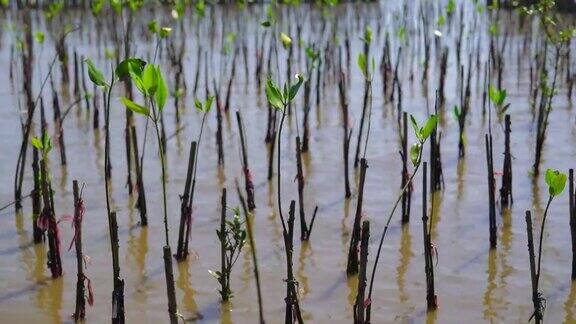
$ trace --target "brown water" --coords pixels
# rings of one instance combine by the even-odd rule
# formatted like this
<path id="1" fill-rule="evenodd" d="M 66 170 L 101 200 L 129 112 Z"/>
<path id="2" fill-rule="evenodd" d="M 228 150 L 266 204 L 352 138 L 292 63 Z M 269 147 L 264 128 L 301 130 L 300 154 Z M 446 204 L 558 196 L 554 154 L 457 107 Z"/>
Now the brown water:
<path id="1" fill-rule="evenodd" d="M 460 18 L 457 12 L 451 28 L 443 27 L 439 44 L 450 48 L 447 83 L 447 107 L 441 123 L 445 189 L 434 196 L 436 207 L 432 238 L 440 256 L 435 271 L 439 310 L 426 313 L 421 213 L 421 176 L 416 177 L 410 225 L 401 226 L 397 213 L 385 241 L 374 288 L 372 322 L 445 323 L 474 322 L 526 322 L 532 313 L 531 290 L 524 210 L 534 210 L 534 227 L 538 229 L 548 194 L 542 179 L 534 182 L 528 174 L 534 160 L 535 128 L 529 102 L 530 54 L 521 52 L 525 37 L 534 36 L 528 27 L 519 30 L 517 13 L 502 12 L 499 18 L 500 33 L 509 32 L 503 83 L 511 103 L 514 206 L 498 214 L 498 248 L 490 252 L 488 238 L 488 205 L 484 141 L 488 120 L 481 114 L 483 70 L 473 69 L 472 106 L 466 125 L 466 157 L 458 159 L 458 127 L 449 108 L 458 103 L 455 43 Z M 188 319 L 206 323 L 247 323 L 257 321 L 258 308 L 249 247 L 245 248 L 232 274 L 233 300 L 228 304 L 220 304 L 217 282 L 207 271 L 219 267 L 219 246 L 215 231 L 219 223 L 221 186 L 234 193 L 234 179 L 242 180 L 238 133 L 233 111 L 241 110 L 245 121 L 251 169 L 255 180 L 257 209 L 253 220 L 267 322 L 283 322 L 285 287 L 285 255 L 276 203 L 276 181 L 267 182 L 266 107 L 263 90 L 257 90 L 253 75 L 255 68 L 255 33 L 263 33 L 259 23 L 266 19 L 264 6 L 255 6 L 243 11 L 221 6 L 208 8 L 205 20 L 185 18 L 185 32 L 174 31 L 177 44 L 186 39 L 185 74 L 188 90 L 178 126 L 171 99 L 164 115 L 168 136 L 184 125 L 183 130 L 167 142 L 170 236 L 175 251 L 180 213 L 179 196 L 183 190 L 190 141 L 197 136 L 201 117 L 193 108 L 191 94 L 199 45 L 210 59 L 209 73 L 226 89 L 231 59 L 218 53 L 223 35 L 235 30 L 239 42 L 246 36 L 250 77 L 247 81 L 241 54 L 238 58 L 230 115 L 224 118 L 225 167 L 217 167 L 215 112 L 209 116 L 200 155 L 190 259 L 174 266 L 179 311 Z M 305 321 L 321 323 L 351 323 L 357 280 L 345 275 L 346 259 L 357 198 L 344 199 L 341 117 L 336 84 L 327 71 L 320 106 L 311 108 L 311 151 L 304 156 L 306 208 L 310 216 L 315 204 L 320 206 L 310 243 L 295 242 L 294 265 Z M 362 28 L 369 23 L 375 31 L 372 52 L 379 64 L 386 31 L 391 37 L 393 65 L 400 39 L 395 34 L 405 18 L 407 33 L 399 73 L 403 91 L 403 108 L 421 120 L 432 110 L 439 69 L 436 47 L 432 46 L 428 91 L 424 91 L 421 80 L 423 53 L 418 3 L 403 8 L 401 3 L 341 5 L 325 12 L 305 6 L 283 10 L 279 30 L 296 36 L 296 22 L 301 23 L 303 40 L 332 46 L 334 64 L 338 48 L 329 31 L 334 30 L 341 44 L 348 32 L 352 50 L 351 80 L 348 92 L 354 134 L 351 149 L 351 161 L 362 107 L 363 81 L 354 61 L 362 46 Z M 138 227 L 139 215 L 125 186 L 124 108 L 114 99 L 111 118 L 113 200 L 120 228 L 121 275 L 125 280 L 125 301 L 127 322 L 155 323 L 168 321 L 162 256 L 163 234 L 160 171 L 155 137 L 149 137 L 144 173 L 149 219 L 149 228 Z M 0 322 L 69 322 L 74 309 L 76 266 L 74 251 L 65 251 L 74 233 L 68 221 L 60 222 L 64 276 L 53 281 L 46 266 L 46 245 L 32 245 L 31 202 L 26 200 L 22 215 L 6 208 L 0 216 Z M 107 322 L 111 313 L 112 269 L 104 193 L 104 131 L 93 131 L 91 117 L 83 108 L 73 110 L 64 122 L 68 165 L 61 169 L 56 146 L 51 160 L 57 216 L 73 213 L 72 179 L 85 184 L 84 252 L 90 259 L 86 272 L 94 287 L 95 305 L 87 308 L 87 322 Z M 373 261 L 380 233 L 400 187 L 401 168 L 395 104 L 383 102 L 381 74 L 376 73 L 364 205 L 365 217 L 371 221 L 370 266 Z M 576 323 L 576 285 L 570 282 L 571 256 L 568 203 L 566 193 L 553 202 L 547 222 L 540 289 L 547 299 L 545 321 Z M 5 27 L 8 23 L 21 30 L 13 13 L 2 13 L 0 63 L 6 76 L 0 86 L 0 201 L 5 204 L 13 199 L 12 183 L 21 137 L 18 106 L 21 81 L 7 82 L 11 48 L 17 34 Z M 574 113 L 562 81 L 555 99 L 541 168 L 553 167 L 567 172 L 576 153 L 574 146 Z M 113 49 L 110 34 L 111 22 L 98 27 L 90 14 L 70 10 L 54 28 L 74 22 L 82 27 L 67 40 L 68 48 L 95 60 L 96 66 L 105 67 L 104 48 Z M 490 17 L 476 12 L 472 3 L 463 1 L 464 14 L 463 63 L 467 65 L 470 50 L 474 61 L 480 43 L 480 63 L 488 58 Z M 288 116 L 282 143 L 284 206 L 297 197 L 295 152 L 296 115 Z M 142 36 L 152 14 L 165 24 L 173 24 L 168 11 L 148 8 L 135 21 L 133 48 L 138 56 L 152 57 L 155 43 Z M 43 47 L 36 46 L 37 61 L 35 94 L 53 56 L 53 41 L 49 35 Z M 502 170 L 503 130 L 496 121 L 493 126 L 496 171 Z M 292 72 L 304 71 L 304 55 L 295 54 Z M 164 51 L 160 57 L 172 89 L 175 73 L 169 69 Z M 285 75 L 285 51 L 279 47 L 278 68 L 283 80 Z M 27 164 L 24 192 L 32 189 L 31 170 Z M 302 94 L 296 103 L 299 124 L 302 117 Z M 203 62 L 198 95 L 204 97 Z M 136 118 L 140 142 L 145 121 Z M 35 29 L 46 30 L 44 18 L 35 21 Z M 64 87 L 59 87 L 64 102 L 71 102 Z M 235 194 L 229 194 L 229 205 L 239 204 Z M 47 117 L 52 128 L 51 105 L 47 104 Z M 113 97 L 124 95 L 123 87 L 117 87 Z M 44 91 L 45 101 L 50 103 L 50 91 Z M 60 80 L 59 68 L 55 68 L 55 81 Z M 355 192 L 357 175 L 351 171 Z M 528 48 L 539 48 L 535 41 Z M 208 32 L 215 25 L 215 35 Z"/>

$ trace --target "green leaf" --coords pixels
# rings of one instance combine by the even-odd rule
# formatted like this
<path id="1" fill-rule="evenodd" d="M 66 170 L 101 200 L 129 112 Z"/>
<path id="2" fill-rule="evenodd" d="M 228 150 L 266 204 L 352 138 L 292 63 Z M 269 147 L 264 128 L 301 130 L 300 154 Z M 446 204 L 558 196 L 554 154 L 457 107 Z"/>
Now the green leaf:
<path id="1" fill-rule="evenodd" d="M 295 97 L 298 92 L 300 87 L 302 84 L 304 80 L 303 76 L 299 74 L 296 74 L 296 79 L 297 77 L 298 82 L 290 87 L 289 94 L 289 101 L 292 101 Z"/>
<path id="2" fill-rule="evenodd" d="M 85 61 L 88 66 L 88 74 L 90 79 L 95 85 L 103 87 L 107 86 L 103 75 L 102 72 L 96 69 L 93 63 L 90 59 L 86 59 Z"/>
<path id="3" fill-rule="evenodd" d="M 265 91 L 266 95 L 268 101 L 274 108 L 282 110 L 283 108 L 283 98 L 281 93 L 277 86 L 271 81 L 273 80 L 268 79 L 266 85 Z"/>
<path id="4" fill-rule="evenodd" d="M 195 6 L 196 12 L 200 18 L 204 18 L 205 14 L 205 4 L 204 0 L 201 0 L 197 2 Z"/>
<path id="5" fill-rule="evenodd" d="M 357 60 L 358 66 L 364 77 L 367 78 L 368 73 L 367 75 L 368 69 L 367 71 L 366 57 L 364 53 L 360 53 Z"/>
<path id="6" fill-rule="evenodd" d="M 410 119 L 412 127 L 417 138 L 420 140 L 420 129 L 413 115 L 410 115 Z"/>
<path id="7" fill-rule="evenodd" d="M 411 146 L 410 153 L 410 158 L 413 165 L 416 166 L 419 162 L 420 152 L 422 148 L 422 147 L 421 143 L 415 143 Z"/>
<path id="8" fill-rule="evenodd" d="M 428 138 L 435 128 L 437 124 L 437 116 L 435 115 L 431 115 L 425 124 L 420 131 L 420 140 L 423 142 Z"/>
<path id="9" fill-rule="evenodd" d="M 280 40 L 284 48 L 287 49 L 291 46 L 292 42 L 292 40 L 288 35 L 284 33 L 280 33 Z"/>
<path id="10" fill-rule="evenodd" d="M 158 106 L 159 111 L 162 111 L 166 103 L 168 95 L 168 90 L 167 85 L 164 79 L 161 71 L 159 66 L 158 65 L 156 69 L 157 79 L 157 91 L 155 96 L 156 102 Z"/>
<path id="11" fill-rule="evenodd" d="M 129 109 L 135 113 L 147 116 L 149 116 L 149 109 L 132 101 L 129 99 L 124 97 L 120 97 L 121 102 Z"/>
<path id="12" fill-rule="evenodd" d="M 34 34 L 34 37 L 37 43 L 42 44 L 43 44 L 45 39 L 45 35 L 44 33 L 39 31 Z"/>
<path id="13" fill-rule="evenodd" d="M 121 0 L 110 0 L 110 5 L 112 8 L 118 15 L 121 14 L 122 8 L 122 4 Z"/>
<path id="14" fill-rule="evenodd" d="M 156 34 L 158 31 L 158 24 L 156 20 L 152 20 L 148 23 L 147 28 L 148 26 L 148 31 L 152 33 L 152 34 Z"/>
<path id="15" fill-rule="evenodd" d="M 39 150 L 43 150 L 43 145 L 40 139 L 36 137 L 33 137 L 31 141 L 32 146 Z"/>
<path id="16" fill-rule="evenodd" d="M 152 65 L 150 64 L 145 67 L 143 72 L 142 75 L 142 81 L 145 91 L 146 89 L 145 93 L 151 96 L 153 96 L 155 93 L 157 89 L 158 85 L 158 77 L 156 68 Z"/>
<path id="17" fill-rule="evenodd" d="M 453 113 L 455 120 L 459 121 L 458 120 L 460 119 L 461 113 L 459 108 L 456 104 L 453 109 Z"/>
<path id="18" fill-rule="evenodd" d="M 203 110 L 202 103 L 199 101 L 201 100 L 195 99 L 194 103 L 197 110 L 201 112 L 205 112 Z"/>
<path id="19" fill-rule="evenodd" d="M 212 104 L 214 100 L 214 96 L 209 96 L 206 101 L 204 107 L 204 112 L 207 113 L 211 110 Z"/>
<path id="20" fill-rule="evenodd" d="M 139 58 L 129 58 L 124 60 L 116 67 L 115 71 L 115 75 L 120 79 L 124 79 L 130 76 L 130 71 L 132 71 L 140 76 L 146 64 L 146 62 Z"/>
<path id="21" fill-rule="evenodd" d="M 91 5 L 91 9 L 92 13 L 94 16 L 98 16 L 102 10 L 105 3 L 105 0 L 94 0 Z"/>
<path id="22" fill-rule="evenodd" d="M 545 182 L 549 187 L 549 191 L 550 195 L 554 197 L 560 195 L 564 190 L 567 178 L 565 174 L 557 170 L 547 169 L 545 175 Z"/>

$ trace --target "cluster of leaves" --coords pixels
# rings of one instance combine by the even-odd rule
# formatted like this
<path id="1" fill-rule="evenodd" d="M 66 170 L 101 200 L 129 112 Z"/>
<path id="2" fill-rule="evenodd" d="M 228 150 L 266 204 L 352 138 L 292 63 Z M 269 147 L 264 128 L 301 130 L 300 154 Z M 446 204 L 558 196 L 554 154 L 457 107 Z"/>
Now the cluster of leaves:
<path id="1" fill-rule="evenodd" d="M 219 292 L 223 300 L 229 300 L 233 295 L 229 285 L 231 272 L 234 265 L 239 257 L 240 253 L 246 242 L 247 237 L 247 233 L 245 225 L 240 216 L 240 207 L 231 208 L 234 214 L 232 219 L 226 221 L 224 231 L 216 230 L 217 236 L 225 251 L 225 263 L 223 266 L 223 272 L 209 270 L 209 273 L 216 278 L 223 288 Z"/>
<path id="2" fill-rule="evenodd" d="M 153 20 L 148 23 L 148 29 L 151 33 L 155 35 L 160 39 L 164 39 L 168 37 L 171 33 L 172 32 L 172 28 L 168 27 L 160 27 L 157 22 L 156 20 Z"/>
<path id="3" fill-rule="evenodd" d="M 120 63 L 115 69 L 113 81 L 130 79 L 134 83 L 141 94 L 153 103 L 161 112 L 166 103 L 168 95 L 168 88 L 159 65 L 148 64 L 144 61 L 138 58 L 128 58 Z M 106 82 L 102 72 L 95 67 L 91 60 L 87 59 L 86 63 L 88 66 L 88 74 L 91 81 L 96 85 L 103 88 L 108 88 L 112 86 Z M 121 96 L 120 100 L 127 108 L 138 114 L 150 116 L 150 110 L 147 106 L 138 104 L 127 98 Z"/>
<path id="4" fill-rule="evenodd" d="M 572 27 L 562 27 L 558 18 L 555 14 L 556 6 L 555 0 L 540 0 L 530 6 L 524 6 L 520 7 L 521 13 L 530 16 L 537 15 L 546 34 L 550 41 L 557 44 L 569 44 L 572 38 L 576 36 L 576 28 Z"/>
<path id="5" fill-rule="evenodd" d="M 490 99 L 492 102 L 496 107 L 497 113 L 500 115 L 506 112 L 510 105 L 510 103 L 505 104 L 505 102 L 507 95 L 507 91 L 504 89 L 496 89 L 492 84 L 489 88 L 489 95 Z"/>
<path id="6" fill-rule="evenodd" d="M 432 133 L 436 127 L 438 119 L 436 115 L 431 115 L 428 119 L 421 128 L 412 114 L 410 117 L 411 123 L 417 140 L 411 147 L 410 152 L 410 157 L 413 164 L 415 166 L 419 164 L 421 159 L 421 152 L 424 144 L 428 138 Z"/>
<path id="7" fill-rule="evenodd" d="M 365 53 L 360 53 L 357 60 L 358 66 L 362 74 L 366 80 L 371 80 L 371 76 L 375 69 L 375 61 L 373 57 L 371 63 L 371 69 L 368 64 L 369 59 L 367 58 Z M 361 39 L 365 44 L 370 45 L 373 37 L 371 28 L 367 26 L 365 29 L 363 37 Z"/>
<path id="8" fill-rule="evenodd" d="M 300 87 L 304 80 L 303 76 L 299 74 L 296 74 L 297 83 L 293 85 L 287 84 L 285 83 L 283 87 L 283 91 L 281 91 L 279 86 L 270 79 L 267 80 L 266 87 L 265 91 L 268 102 L 276 109 L 283 111 L 288 105 L 294 99 L 297 94 Z"/>
<path id="9" fill-rule="evenodd" d="M 438 27 L 443 27 L 446 23 L 446 16 L 450 17 L 451 16 L 453 15 L 456 9 L 456 4 L 455 0 L 449 0 L 445 8 L 445 13 L 447 14 L 441 14 L 438 18 L 438 19 L 437 23 Z"/>
<path id="10" fill-rule="evenodd" d="M 214 96 L 209 96 L 203 104 L 200 100 L 197 99 L 196 98 L 194 103 L 197 110 L 198 111 L 202 113 L 208 113 L 211 109 L 212 104 L 214 99 Z"/>
<path id="11" fill-rule="evenodd" d="M 31 143 L 35 148 L 43 152 L 43 155 L 46 155 L 52 150 L 53 146 L 51 140 L 51 139 L 47 134 L 43 134 L 42 138 L 34 137 L 32 138 Z"/>
<path id="12" fill-rule="evenodd" d="M 61 1 L 56 1 L 49 4 L 45 11 L 46 19 L 51 20 L 57 16 L 61 11 L 64 5 L 64 2 L 60 0 Z"/>
<path id="13" fill-rule="evenodd" d="M 548 186 L 550 196 L 555 197 L 561 194 L 564 190 L 567 178 L 566 174 L 563 173 L 557 170 L 547 169 L 545 175 L 545 181 Z"/>

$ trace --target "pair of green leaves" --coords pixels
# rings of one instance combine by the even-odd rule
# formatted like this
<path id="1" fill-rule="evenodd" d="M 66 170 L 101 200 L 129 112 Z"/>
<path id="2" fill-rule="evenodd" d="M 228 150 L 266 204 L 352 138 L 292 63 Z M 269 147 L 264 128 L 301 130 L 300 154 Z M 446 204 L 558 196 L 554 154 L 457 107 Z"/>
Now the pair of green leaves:
<path id="1" fill-rule="evenodd" d="M 31 144 L 37 149 L 44 152 L 44 154 L 48 154 L 51 150 L 53 146 L 50 137 L 46 134 L 44 134 L 41 139 L 37 137 L 33 137 L 31 141 Z"/>
<path id="2" fill-rule="evenodd" d="M 277 85 L 270 79 L 267 80 L 265 91 L 268 102 L 275 108 L 283 111 L 286 106 L 294 99 L 298 92 L 300 87 L 304 80 L 303 76 L 299 74 L 296 74 L 297 83 L 293 85 L 284 84 L 283 91 L 280 91 L 279 85 Z"/>
<path id="3" fill-rule="evenodd" d="M 489 95 L 490 99 L 492 102 L 497 108 L 497 112 L 500 114 L 504 113 L 508 108 L 509 108 L 510 104 L 505 104 L 505 102 L 507 95 L 507 91 L 504 89 L 496 89 L 492 84 L 489 88 Z"/>
<path id="4" fill-rule="evenodd" d="M 373 38 L 373 34 L 372 29 L 368 26 L 367 26 L 364 31 L 363 37 L 360 38 L 361 40 L 367 44 L 371 44 Z"/>
<path id="5" fill-rule="evenodd" d="M 214 96 L 209 96 L 203 104 L 200 100 L 197 99 L 196 98 L 194 103 L 197 110 L 202 113 L 208 113 L 211 109 L 212 104 L 214 99 Z"/>
<path id="6" fill-rule="evenodd" d="M 425 126 L 419 127 L 419 126 L 413 115 L 410 115 L 411 123 L 414 130 L 414 132 L 417 138 L 420 143 L 424 143 L 426 140 L 434 130 L 437 124 L 437 116 L 435 115 L 431 115 L 428 119 L 424 125 Z"/>
<path id="7" fill-rule="evenodd" d="M 147 98 L 153 100 L 156 104 L 159 111 L 162 111 L 166 103 L 169 93 L 168 88 L 159 65 L 147 64 L 142 70 L 140 63 L 144 61 L 138 59 L 134 59 L 126 65 L 130 78 L 140 92 Z M 140 105 L 125 97 L 121 97 L 120 99 L 127 108 L 138 114 L 149 116 L 150 112 L 148 108 L 142 105 Z M 120 74 L 119 77 L 123 77 L 125 75 Z M 117 71 L 123 73 L 123 67 L 122 71 Z"/>
<path id="8" fill-rule="evenodd" d="M 567 178 L 566 174 L 563 173 L 557 170 L 547 169 L 545 175 L 545 181 L 549 188 L 549 194 L 553 197 L 560 195 L 564 190 Z"/>
<path id="9" fill-rule="evenodd" d="M 437 123 L 437 116 L 432 114 L 421 128 L 419 126 L 413 115 L 410 115 L 411 123 L 414 130 L 415 136 L 417 137 L 418 141 L 411 146 L 410 153 L 410 159 L 414 166 L 420 163 L 421 151 L 425 142 L 432 133 L 436 127 Z"/>
<path id="10" fill-rule="evenodd" d="M 157 22 L 156 20 L 153 20 L 148 23 L 148 30 L 153 34 L 157 35 L 160 39 L 164 39 L 168 37 L 171 33 L 172 32 L 172 28 L 168 27 L 160 27 Z"/>
<path id="11" fill-rule="evenodd" d="M 369 69 L 367 58 L 365 54 L 361 52 L 358 56 L 357 63 L 360 70 L 365 79 L 369 80 L 371 78 L 371 74 L 375 69 L 375 62 L 374 58 L 372 58 L 371 63 L 371 69 Z"/>

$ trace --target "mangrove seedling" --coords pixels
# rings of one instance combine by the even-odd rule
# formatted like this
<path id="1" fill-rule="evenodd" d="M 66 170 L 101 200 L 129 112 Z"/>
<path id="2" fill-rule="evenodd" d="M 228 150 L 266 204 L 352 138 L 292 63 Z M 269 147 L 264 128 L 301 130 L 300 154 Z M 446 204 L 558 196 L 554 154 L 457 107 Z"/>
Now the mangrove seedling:
<path id="1" fill-rule="evenodd" d="M 165 149 L 160 128 L 162 116 L 162 112 L 167 100 L 169 92 L 165 80 L 159 66 L 160 65 L 148 64 L 142 69 L 142 60 L 132 59 L 127 59 L 127 63 L 121 62 L 118 68 L 123 67 L 120 71 L 123 77 L 127 75 L 144 97 L 147 104 L 141 105 L 125 97 L 121 97 L 120 100 L 126 107 L 135 113 L 146 117 L 153 123 L 157 139 L 160 159 L 163 200 L 165 243 L 163 248 L 164 254 L 165 271 L 168 299 L 168 308 L 171 323 L 177 323 L 177 309 L 174 282 L 172 264 L 172 255 L 169 240 L 168 218 L 167 205 L 166 170 L 164 153 Z"/>
<path id="2" fill-rule="evenodd" d="M 301 75 L 297 74 L 296 77 L 298 81 L 295 85 L 285 84 L 282 91 L 271 79 L 267 80 L 265 92 L 267 99 L 271 106 L 282 113 L 280 123 L 276 135 L 278 143 L 277 144 L 277 198 L 278 210 L 282 225 L 285 246 L 287 259 L 287 272 L 288 276 L 287 280 L 286 317 L 286 322 L 290 324 L 295 316 L 299 323 L 303 323 L 298 302 L 298 297 L 296 291 L 296 283 L 293 277 L 292 269 L 293 227 L 295 202 L 292 200 L 290 211 L 290 217 L 287 223 L 282 215 L 281 194 L 281 134 L 283 125 L 286 115 L 286 111 L 289 104 L 295 98 L 304 79 Z"/>
<path id="3" fill-rule="evenodd" d="M 43 206 L 42 211 L 37 220 L 38 226 L 42 231 L 47 231 L 49 247 L 48 258 L 48 266 L 51 272 L 53 279 L 62 276 L 62 264 L 60 252 L 60 242 L 58 226 L 55 214 L 53 197 L 54 193 L 51 186 L 51 177 L 48 168 L 48 155 L 53 146 L 50 137 L 45 133 L 41 139 L 34 137 L 31 141 L 34 148 L 42 152 L 42 159 L 40 162 L 40 174 L 41 194 L 43 201 Z"/>
<path id="4" fill-rule="evenodd" d="M 421 128 L 415 119 L 411 114 L 410 119 L 417 141 L 411 146 L 410 153 L 410 158 L 414 167 L 414 171 L 397 197 L 392 209 L 387 219 L 386 224 L 381 235 L 376 256 L 372 270 L 367 301 L 370 303 L 366 310 L 366 321 L 370 323 L 371 300 L 375 275 L 385 236 L 389 227 L 389 225 L 396 209 L 404 193 L 411 184 L 421 164 L 421 160 L 424 144 L 436 127 L 438 119 L 436 115 L 431 115 Z"/>
<path id="5" fill-rule="evenodd" d="M 541 273 L 541 266 L 543 239 L 546 221 L 550 205 L 554 198 L 560 195 L 563 191 L 566 185 L 567 175 L 557 170 L 547 169 L 545 175 L 545 181 L 548 187 L 549 196 L 543 216 L 540 231 L 537 264 L 535 261 L 535 256 L 532 237 L 532 227 L 530 215 L 530 211 L 526 211 L 527 232 L 528 230 L 529 244 L 530 265 L 532 284 L 532 298 L 534 306 L 534 311 L 529 320 L 534 318 L 537 324 L 542 322 L 546 301 L 541 292 L 538 291 L 539 280 Z"/>
<path id="6" fill-rule="evenodd" d="M 87 59 L 85 62 L 88 67 L 88 75 L 93 84 L 101 89 L 103 93 L 104 103 L 105 131 L 105 157 L 104 162 L 105 184 L 105 190 L 106 202 L 113 266 L 113 283 L 112 302 L 113 306 L 112 317 L 112 323 L 124 323 L 125 319 L 124 308 L 124 282 L 120 276 L 120 269 L 118 253 L 119 249 L 117 220 L 116 219 L 116 213 L 112 211 L 110 193 L 111 186 L 110 147 L 110 133 L 109 129 L 110 119 L 110 103 L 112 90 L 117 79 L 122 77 L 121 69 L 119 69 L 122 65 L 125 69 L 127 64 L 121 64 L 113 72 L 109 83 L 106 82 L 103 73 L 95 67 L 91 60 Z"/>
<path id="7" fill-rule="evenodd" d="M 220 271 L 214 271 L 210 270 L 210 274 L 214 276 L 221 285 L 219 292 L 224 303 L 229 300 L 234 296 L 230 286 L 230 276 L 234 265 L 238 259 L 240 253 L 246 242 L 247 234 L 245 225 L 241 219 L 239 207 L 232 208 L 233 216 L 231 220 L 226 220 L 226 214 L 225 189 L 223 189 L 222 204 L 223 209 L 221 215 L 220 229 L 216 231 L 221 247 L 221 260 L 222 262 Z"/>
<path id="8" fill-rule="evenodd" d="M 188 248 L 191 231 L 194 193 L 195 189 L 199 149 L 205 123 L 207 115 L 211 109 L 214 97 L 210 95 L 204 103 L 197 99 L 195 101 L 195 106 L 198 112 L 202 113 L 202 120 L 197 141 L 192 142 L 191 147 L 186 181 L 183 195 L 181 197 L 181 215 L 178 239 L 177 251 L 175 257 L 179 261 L 185 260 L 188 255 Z"/>

